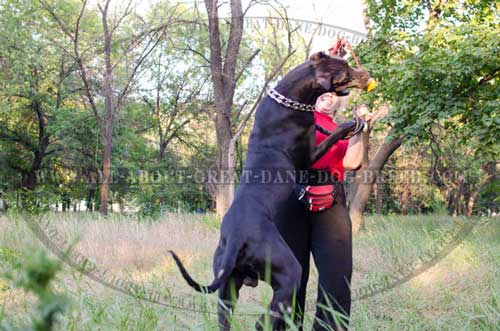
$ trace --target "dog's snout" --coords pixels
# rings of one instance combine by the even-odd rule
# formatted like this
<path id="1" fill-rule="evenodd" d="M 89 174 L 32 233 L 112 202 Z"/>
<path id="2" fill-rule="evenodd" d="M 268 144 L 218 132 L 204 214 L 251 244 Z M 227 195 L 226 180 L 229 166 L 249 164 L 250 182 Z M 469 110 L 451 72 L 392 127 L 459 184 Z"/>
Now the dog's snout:
<path id="1" fill-rule="evenodd" d="M 368 92 L 369 92 L 375 89 L 377 85 L 377 83 L 375 79 L 371 77 L 370 73 L 366 70 L 360 69 L 351 68 L 350 73 L 351 81 L 349 85 L 351 85 L 348 87 L 356 87 L 364 90 Z"/>

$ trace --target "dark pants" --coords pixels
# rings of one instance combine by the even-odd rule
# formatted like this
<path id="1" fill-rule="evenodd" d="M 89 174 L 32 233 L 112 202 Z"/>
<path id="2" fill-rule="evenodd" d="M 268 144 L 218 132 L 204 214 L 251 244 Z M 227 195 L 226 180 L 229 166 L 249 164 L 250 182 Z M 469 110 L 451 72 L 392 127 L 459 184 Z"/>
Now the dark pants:
<path id="1" fill-rule="evenodd" d="M 350 284 L 352 269 L 352 240 L 351 223 L 346 206 L 344 188 L 340 187 L 334 206 L 325 211 L 313 213 L 308 211 L 304 205 L 298 200 L 295 194 L 290 197 L 285 206 L 281 207 L 275 220 L 278 229 L 302 266 L 303 271 L 301 285 L 297 298 L 297 306 L 298 318 L 297 322 L 301 324 L 305 306 L 306 288 L 309 275 L 310 252 L 311 252 L 319 274 L 319 282 L 317 298 L 316 316 L 313 331 L 332 330 L 346 330 L 348 321 L 345 317 L 349 316 L 351 303 Z"/>

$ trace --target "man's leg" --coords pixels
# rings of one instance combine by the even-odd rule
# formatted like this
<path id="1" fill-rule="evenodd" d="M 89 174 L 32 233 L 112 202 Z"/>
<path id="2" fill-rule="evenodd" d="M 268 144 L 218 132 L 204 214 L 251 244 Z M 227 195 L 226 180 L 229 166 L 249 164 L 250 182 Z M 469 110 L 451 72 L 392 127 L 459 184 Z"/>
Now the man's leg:
<path id="1" fill-rule="evenodd" d="M 313 331 L 334 330 L 347 330 L 348 318 L 350 314 L 351 299 L 350 286 L 352 271 L 352 238 L 351 223 L 345 203 L 344 189 L 340 189 L 334 206 L 323 212 L 314 214 L 311 220 L 311 244 L 314 260 L 317 267 L 319 276 L 318 299 L 315 322 L 313 327 Z"/>

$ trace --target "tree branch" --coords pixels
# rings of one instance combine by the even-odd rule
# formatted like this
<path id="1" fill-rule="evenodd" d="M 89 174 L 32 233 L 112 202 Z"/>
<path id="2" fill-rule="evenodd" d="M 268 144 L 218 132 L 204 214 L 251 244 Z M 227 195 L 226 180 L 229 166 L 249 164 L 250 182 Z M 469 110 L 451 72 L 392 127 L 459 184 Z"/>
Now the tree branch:
<path id="1" fill-rule="evenodd" d="M 232 139 L 232 143 L 235 143 L 243 131 L 250 117 L 252 116 L 261 100 L 269 84 L 276 76 L 281 70 L 288 60 L 296 52 L 294 50 L 286 56 L 278 66 L 271 73 L 266 79 L 264 84 L 260 91 L 258 96 L 256 100 L 252 106 L 249 112 L 245 118 L 240 124 L 236 130 L 234 135 Z"/>
<path id="2" fill-rule="evenodd" d="M 127 94 L 131 84 L 134 79 L 137 72 L 139 68 L 143 62 L 151 52 L 152 52 L 162 39 L 164 32 L 162 32 L 158 38 L 157 38 L 152 47 L 148 48 L 151 43 L 152 39 L 150 40 L 139 57 L 132 71 L 127 80 L 127 82 L 124 88 L 120 94 L 117 101 L 117 105 L 116 109 L 120 109 L 120 108 L 122 104 L 123 100 Z"/>
<path id="3" fill-rule="evenodd" d="M 210 52 L 210 63 L 212 75 L 216 85 L 220 85 L 221 89 L 223 84 L 222 79 L 222 60 L 220 34 L 218 23 L 217 0 L 205 0 L 205 5 L 207 10 L 209 25 Z"/>
<path id="4" fill-rule="evenodd" d="M 125 18 L 131 13 L 130 8 L 131 8 L 132 0 L 129 0 L 125 9 L 123 13 L 118 19 L 116 23 L 114 24 L 113 25 L 110 32 L 110 35 L 113 35 L 116 30 L 120 25 Z"/>
<path id="5" fill-rule="evenodd" d="M 228 43 L 224 59 L 223 74 L 223 79 L 226 86 L 233 86 L 236 84 L 236 80 L 234 79 L 236 70 L 236 66 L 240 49 L 242 36 L 243 32 L 243 23 L 244 25 L 241 0 L 230 0 L 231 14 L 231 22 Z"/>
<path id="6" fill-rule="evenodd" d="M 86 76 L 85 68 L 83 64 L 83 60 L 80 54 L 79 49 L 79 32 L 81 20 L 83 16 L 86 6 L 88 0 L 83 0 L 81 9 L 79 15 L 75 24 L 75 30 L 73 35 L 69 29 L 62 21 L 49 4 L 44 0 L 39 0 L 42 6 L 50 15 L 56 22 L 60 27 L 63 33 L 67 35 L 73 44 L 74 57 L 77 63 L 86 94 L 97 121 L 97 125 L 101 127 L 101 119 L 96 106 L 91 90 L 90 85 Z"/>
<path id="7" fill-rule="evenodd" d="M 60 27 L 63 32 L 67 36 L 72 40 L 73 40 L 73 35 L 70 30 L 66 25 L 55 12 L 53 8 L 44 0 L 39 0 L 39 1 L 42 6 L 50 15 Z"/>
<path id="8" fill-rule="evenodd" d="M 251 63 L 255 57 L 259 54 L 261 50 L 259 49 L 257 49 L 247 60 L 240 71 L 236 74 L 235 81 L 238 82 L 244 72 Z"/>

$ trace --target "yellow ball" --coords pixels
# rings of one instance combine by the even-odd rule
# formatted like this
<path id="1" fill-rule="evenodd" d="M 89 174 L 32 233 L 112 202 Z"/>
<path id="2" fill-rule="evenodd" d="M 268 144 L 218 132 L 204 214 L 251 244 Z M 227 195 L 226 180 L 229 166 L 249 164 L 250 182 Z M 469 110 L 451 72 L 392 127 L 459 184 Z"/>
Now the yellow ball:
<path id="1" fill-rule="evenodd" d="M 373 78 L 371 78 L 368 80 L 367 91 L 368 92 L 370 92 L 376 88 L 378 84 Z"/>

